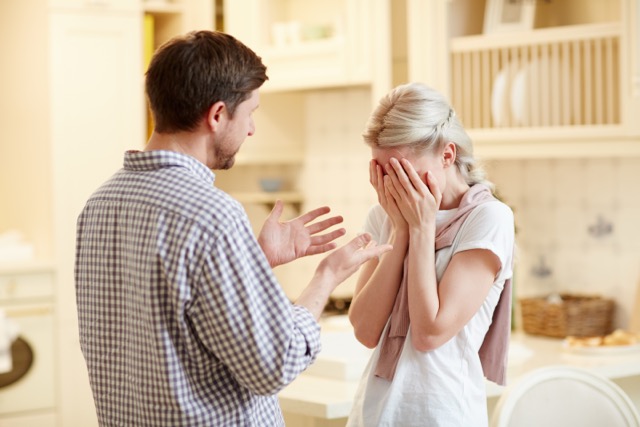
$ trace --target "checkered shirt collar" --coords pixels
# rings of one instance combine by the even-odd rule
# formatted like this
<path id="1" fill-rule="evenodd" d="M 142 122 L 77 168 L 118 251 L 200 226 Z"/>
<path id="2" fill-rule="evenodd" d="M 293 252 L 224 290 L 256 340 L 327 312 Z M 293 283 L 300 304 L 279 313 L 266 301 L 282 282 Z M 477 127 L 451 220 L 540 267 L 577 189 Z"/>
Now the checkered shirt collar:
<path id="1" fill-rule="evenodd" d="M 188 155 L 172 151 L 163 150 L 141 151 L 132 150 L 125 153 L 124 164 L 124 169 L 131 171 L 150 171 L 173 167 L 182 167 L 187 169 L 200 178 L 213 185 L 215 178 L 215 174 L 205 165 L 193 157 Z"/>

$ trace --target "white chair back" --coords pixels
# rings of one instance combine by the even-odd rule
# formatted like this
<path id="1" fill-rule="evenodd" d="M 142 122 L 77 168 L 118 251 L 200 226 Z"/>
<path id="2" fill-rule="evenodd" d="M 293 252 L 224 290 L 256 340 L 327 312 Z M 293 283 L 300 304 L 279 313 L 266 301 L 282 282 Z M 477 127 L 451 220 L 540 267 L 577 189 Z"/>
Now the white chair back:
<path id="1" fill-rule="evenodd" d="M 640 416 L 637 409 L 626 393 L 616 384 L 607 378 L 584 369 L 562 366 L 553 366 L 538 369 L 527 374 L 505 389 L 498 401 L 490 420 L 490 427 L 640 427 Z"/>

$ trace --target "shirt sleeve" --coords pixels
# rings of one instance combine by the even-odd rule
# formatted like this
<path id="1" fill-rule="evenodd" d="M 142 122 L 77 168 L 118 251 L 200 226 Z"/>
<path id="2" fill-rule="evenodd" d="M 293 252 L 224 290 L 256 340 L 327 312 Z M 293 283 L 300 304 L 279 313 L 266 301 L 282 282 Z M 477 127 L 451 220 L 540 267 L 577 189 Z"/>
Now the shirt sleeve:
<path id="1" fill-rule="evenodd" d="M 386 214 L 383 209 L 381 205 L 373 205 L 370 209 L 365 220 L 365 223 L 362 231 L 371 234 L 373 240 L 379 244 L 388 243 L 386 242 L 381 242 L 382 234 L 383 229 L 382 228 Z"/>
<path id="2" fill-rule="evenodd" d="M 476 249 L 487 249 L 494 253 L 499 259 L 501 263 L 501 270 L 498 276 L 501 280 L 512 276 L 512 257 L 513 259 L 515 232 L 513 211 L 505 204 L 498 201 L 483 203 L 473 210 L 465 221 L 457 235 L 454 254 L 462 251 Z"/>
<path id="3" fill-rule="evenodd" d="M 313 362 L 320 349 L 320 327 L 311 313 L 303 307 L 295 306 L 289 301 L 274 275 L 248 224 L 236 222 L 213 240 L 203 261 L 203 274 L 199 285 L 197 301 L 190 313 L 191 321 L 203 343 L 231 373 L 241 385 L 259 395 L 273 395 L 292 381 Z"/>

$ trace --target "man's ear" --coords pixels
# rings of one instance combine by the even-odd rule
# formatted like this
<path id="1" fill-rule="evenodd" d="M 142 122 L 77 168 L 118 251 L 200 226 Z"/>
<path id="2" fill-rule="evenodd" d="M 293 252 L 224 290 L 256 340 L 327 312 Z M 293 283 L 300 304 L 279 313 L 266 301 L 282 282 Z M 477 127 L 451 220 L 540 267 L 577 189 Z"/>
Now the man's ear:
<path id="1" fill-rule="evenodd" d="M 226 106 L 224 102 L 218 101 L 211 106 L 207 113 L 206 120 L 207 124 L 213 131 L 217 130 L 221 123 L 224 119 L 226 115 Z"/>
<path id="2" fill-rule="evenodd" d="M 445 168 L 455 164 L 455 162 L 457 155 L 457 148 L 454 142 L 449 141 L 445 144 L 442 156 L 443 165 Z"/>

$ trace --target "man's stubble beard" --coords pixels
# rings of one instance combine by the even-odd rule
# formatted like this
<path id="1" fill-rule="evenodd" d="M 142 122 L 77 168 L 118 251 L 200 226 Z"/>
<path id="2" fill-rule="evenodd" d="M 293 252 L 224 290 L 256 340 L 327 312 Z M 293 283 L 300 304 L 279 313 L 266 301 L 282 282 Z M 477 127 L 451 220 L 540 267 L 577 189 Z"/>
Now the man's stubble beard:
<path id="1" fill-rule="evenodd" d="M 215 151 L 215 155 L 216 161 L 215 165 L 210 169 L 219 170 L 227 170 L 231 168 L 235 163 L 235 158 L 238 152 L 240 147 L 238 147 L 235 152 L 229 155 L 223 152 L 217 148 Z"/>

